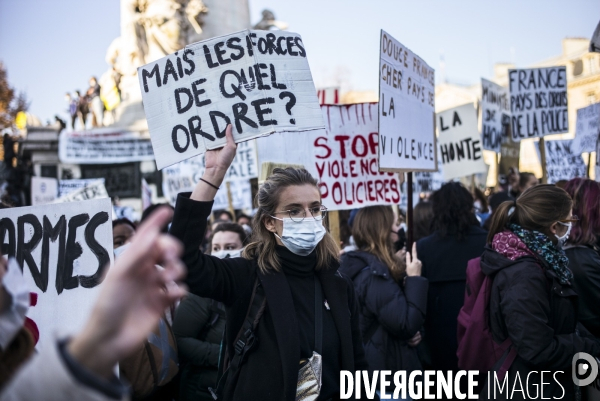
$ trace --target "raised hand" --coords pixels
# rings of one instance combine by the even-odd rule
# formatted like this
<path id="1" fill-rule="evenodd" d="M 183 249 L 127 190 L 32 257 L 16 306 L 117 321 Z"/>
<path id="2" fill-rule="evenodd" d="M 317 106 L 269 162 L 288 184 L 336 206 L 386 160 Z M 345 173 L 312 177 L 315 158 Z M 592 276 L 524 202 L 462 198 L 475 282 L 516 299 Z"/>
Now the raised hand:
<path id="1" fill-rule="evenodd" d="M 196 186 L 190 198 L 198 201 L 210 201 L 214 199 L 218 188 L 222 183 L 226 173 L 236 155 L 237 146 L 233 139 L 232 126 L 229 124 L 226 129 L 226 144 L 221 148 L 207 151 L 205 154 L 205 172 L 202 178 Z"/>
<path id="2" fill-rule="evenodd" d="M 151 215 L 145 223 L 141 225 L 128 248 L 109 270 L 91 315 L 83 331 L 72 340 L 68 349 L 75 359 L 98 375 L 109 377 L 113 367 L 118 361 L 137 349 L 157 323 L 167 307 L 185 294 L 185 288 L 169 285 L 174 281 L 182 279 L 185 273 L 185 268 L 179 258 L 182 251 L 182 245 L 172 237 L 160 233 L 161 227 L 171 219 L 172 211 L 167 208 L 161 208 Z M 155 265 L 160 265 L 165 269 L 160 269 Z"/>
<path id="3" fill-rule="evenodd" d="M 420 276 L 422 268 L 422 262 L 418 259 L 417 255 L 417 251 L 416 242 L 414 242 L 412 249 L 412 255 L 410 252 L 406 252 L 406 270 L 407 276 Z"/>

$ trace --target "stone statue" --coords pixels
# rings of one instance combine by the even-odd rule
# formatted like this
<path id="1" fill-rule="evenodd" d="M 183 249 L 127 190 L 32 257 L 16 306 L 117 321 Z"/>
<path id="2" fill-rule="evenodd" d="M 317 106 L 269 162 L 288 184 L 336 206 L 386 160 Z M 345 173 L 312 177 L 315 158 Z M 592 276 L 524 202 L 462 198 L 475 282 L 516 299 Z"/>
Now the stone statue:
<path id="1" fill-rule="evenodd" d="M 253 29 L 264 30 L 269 30 L 274 27 L 281 30 L 284 30 L 288 28 L 288 24 L 284 22 L 277 21 L 273 12 L 267 9 L 262 11 L 262 19 L 255 25 L 254 25 Z"/>
<path id="2" fill-rule="evenodd" d="M 147 127 L 141 104 L 141 95 L 137 78 L 137 68 L 181 49 L 191 43 L 245 29 L 250 26 L 248 0 L 121 0 L 121 35 L 112 42 L 107 51 L 106 60 L 111 67 L 101 78 L 100 82 L 118 90 L 118 96 L 121 102 L 112 115 L 115 125 L 142 130 Z"/>

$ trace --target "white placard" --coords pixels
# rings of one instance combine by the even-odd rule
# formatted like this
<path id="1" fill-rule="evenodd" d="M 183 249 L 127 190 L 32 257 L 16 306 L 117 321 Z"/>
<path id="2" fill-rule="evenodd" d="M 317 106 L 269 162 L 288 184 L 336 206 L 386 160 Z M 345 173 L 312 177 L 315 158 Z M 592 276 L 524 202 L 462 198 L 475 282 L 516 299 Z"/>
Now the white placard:
<path id="1" fill-rule="evenodd" d="M 387 33 L 382 30 L 380 41 L 379 121 L 379 165 L 382 170 L 393 171 L 437 171 L 436 140 L 434 126 L 434 70 L 419 57 Z"/>
<path id="2" fill-rule="evenodd" d="M 511 131 L 513 141 L 518 142 L 524 139 L 569 132 L 567 98 L 567 86 L 566 67 L 562 66 L 555 67 L 509 70 L 509 81 L 511 112 Z"/>
<path id="3" fill-rule="evenodd" d="M 553 140 L 551 141 L 545 141 L 546 159 L 546 166 L 548 181 L 549 184 L 553 184 L 561 180 L 569 180 L 578 177 L 586 177 L 586 165 L 580 153 L 574 151 L 574 140 Z M 541 159 L 538 148 L 538 157 Z"/>
<path id="4" fill-rule="evenodd" d="M 104 271 L 113 260 L 113 248 L 110 198 L 83 202 L 2 209 L 0 213 L 0 234 L 3 255 L 14 256 L 22 268 L 30 290 L 38 295 L 37 304 L 29 309 L 28 315 L 38 326 L 40 333 L 39 347 L 54 342 L 57 332 L 71 334 L 81 329 L 89 315 L 97 295 Z"/>
<path id="5" fill-rule="evenodd" d="M 322 107 L 326 130 L 300 134 L 293 136 L 276 134 L 271 137 L 257 140 L 257 144 L 260 163 L 268 162 L 303 165 L 318 181 L 323 203 L 329 210 L 342 210 L 374 205 L 391 204 L 398 204 L 401 197 L 397 174 L 391 173 L 379 172 L 378 164 L 377 103 L 363 103 L 343 106 L 326 105 Z"/>
<path id="6" fill-rule="evenodd" d="M 64 196 L 70 193 L 85 187 L 93 184 L 95 185 L 99 180 L 102 181 L 102 184 L 105 184 L 105 178 L 94 178 L 92 179 L 77 179 L 63 180 L 59 180 L 58 193 L 59 198 Z"/>
<path id="7" fill-rule="evenodd" d="M 437 121 L 439 152 L 444 180 L 449 180 L 487 171 L 487 166 L 484 162 L 482 150 L 481 137 L 478 132 L 476 111 L 473 104 L 466 104 L 461 106 L 441 112 L 436 115 Z"/>
<path id="8" fill-rule="evenodd" d="M 64 131 L 60 134 L 59 141 L 59 158 L 62 163 L 79 164 L 101 164 L 124 163 L 138 161 L 145 161 L 154 160 L 152 145 L 149 139 L 140 137 L 134 133 L 126 132 L 115 132 L 98 134 L 69 132 Z"/>
<path id="9" fill-rule="evenodd" d="M 482 78 L 481 83 L 482 87 L 481 110 L 481 127 L 482 145 L 483 149 L 493 151 L 497 153 L 501 152 L 501 146 L 503 139 L 506 140 L 510 139 L 505 137 L 504 128 L 504 124 L 508 125 L 510 120 L 510 96 L 507 88 L 501 86 Z"/>
<path id="10" fill-rule="evenodd" d="M 31 176 L 31 203 L 33 206 L 46 204 L 51 203 L 57 198 L 58 190 L 58 180 L 51 178 Z"/>
<path id="11" fill-rule="evenodd" d="M 576 133 L 574 145 L 574 151 L 578 153 L 591 152 L 595 152 L 600 132 L 600 103 L 596 103 L 584 108 L 577 109 Z"/>
<path id="12" fill-rule="evenodd" d="M 105 187 L 104 183 L 104 179 L 98 179 L 81 188 L 74 191 L 70 192 L 63 196 L 55 200 L 54 203 L 77 202 L 87 200 L 92 200 L 97 199 L 108 198 L 109 196 Z"/>
<path id="13" fill-rule="evenodd" d="M 239 143 L 238 142 L 236 156 L 227 172 L 225 179 L 215 197 L 213 209 L 227 209 L 229 204 L 227 195 L 226 182 L 230 182 L 230 190 L 232 197 L 232 201 L 234 209 L 252 209 L 251 186 L 249 180 L 257 177 L 256 154 L 256 147 L 255 140 Z M 204 173 L 205 167 L 204 155 L 199 155 L 163 169 L 163 193 L 174 207 L 178 192 L 191 192 Z"/>
<path id="14" fill-rule="evenodd" d="M 235 141 L 239 142 L 276 132 L 297 132 L 322 128 L 323 124 L 316 92 L 309 67 L 303 42 L 298 34 L 282 31 L 254 31 L 247 30 L 188 45 L 182 50 L 139 68 L 138 73 L 144 106 L 156 159 L 157 167 L 161 169 L 211 149 L 220 148 L 225 142 L 225 128 L 228 123 L 232 123 Z"/>
<path id="15" fill-rule="evenodd" d="M 415 172 L 413 175 L 413 206 L 420 202 L 420 193 L 430 193 L 439 189 L 440 189 L 444 182 L 443 175 L 440 171 L 435 172 Z M 402 201 L 400 204 L 400 208 L 406 210 L 408 206 L 408 199 L 407 184 L 406 179 L 401 186 L 402 197 Z M 441 167 L 441 162 L 437 164 Z"/>

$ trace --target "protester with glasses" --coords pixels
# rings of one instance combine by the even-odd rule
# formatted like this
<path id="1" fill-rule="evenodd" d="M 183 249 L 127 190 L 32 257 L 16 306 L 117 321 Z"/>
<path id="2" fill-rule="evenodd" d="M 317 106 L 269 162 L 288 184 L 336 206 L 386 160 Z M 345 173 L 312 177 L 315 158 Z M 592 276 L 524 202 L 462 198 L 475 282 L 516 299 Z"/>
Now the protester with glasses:
<path id="1" fill-rule="evenodd" d="M 580 220 L 574 223 L 565 247 L 565 252 L 569 260 L 569 266 L 573 274 L 573 285 L 578 294 L 578 319 L 591 333 L 600 338 L 600 295 L 600 248 L 598 242 L 600 238 L 600 183 L 589 179 L 576 178 L 567 182 L 564 188 L 574 201 L 573 212 L 577 214 Z"/>
<path id="2" fill-rule="evenodd" d="M 525 391 L 533 397 L 543 391 L 543 397 L 574 400 L 576 391 L 571 376 L 571 366 L 574 355 L 579 352 L 584 352 L 596 357 L 600 356 L 600 343 L 582 326 L 577 324 L 577 294 L 573 287 L 573 274 L 569 268 L 569 261 L 563 249 L 571 230 L 577 223 L 577 217 L 572 214 L 573 201 L 566 191 L 553 185 L 537 185 L 524 191 L 517 200 L 502 203 L 494 213 L 488 238 L 488 245 L 481 258 L 481 268 L 483 273 L 493 278 L 489 308 L 490 325 L 494 340 L 500 344 L 509 338 L 516 356 L 508 371 L 508 383 L 516 383 L 518 373 L 520 378 L 529 378 L 529 372 L 538 377 L 522 381 Z M 542 381 L 538 373 L 542 371 L 552 371 Z"/>
<path id="3" fill-rule="evenodd" d="M 170 232 L 184 243 L 185 251 L 182 259 L 189 269 L 187 282 L 192 293 L 225 303 L 227 314 L 225 342 L 227 368 L 218 385 L 219 400 L 295 400 L 300 384 L 315 383 L 314 376 L 321 376 L 322 384 L 317 386 L 318 400 L 339 399 L 341 370 L 366 370 L 367 366 L 360 336 L 358 304 L 354 292 L 352 282 L 339 274 L 338 246 L 323 224 L 327 210 L 322 206 L 317 181 L 304 169 L 276 169 L 260 188 L 256 198 L 258 210 L 253 219 L 252 238 L 240 258 L 219 259 L 202 253 L 199 249 L 215 195 L 236 153 L 236 148 L 230 126 L 226 130 L 226 144 L 223 148 L 206 152 L 206 171 L 192 193 L 179 195 Z M 266 303 L 257 304 L 262 297 Z"/>

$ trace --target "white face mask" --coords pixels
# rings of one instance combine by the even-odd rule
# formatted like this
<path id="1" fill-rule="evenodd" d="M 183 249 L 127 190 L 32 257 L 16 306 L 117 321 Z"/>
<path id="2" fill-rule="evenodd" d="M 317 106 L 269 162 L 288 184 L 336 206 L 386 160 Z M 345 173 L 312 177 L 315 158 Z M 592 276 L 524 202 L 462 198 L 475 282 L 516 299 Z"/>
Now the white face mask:
<path id="1" fill-rule="evenodd" d="M 234 250 L 228 250 L 212 251 L 211 255 L 221 259 L 241 257 L 241 254 L 243 250 L 243 247 L 242 249 Z"/>
<path id="2" fill-rule="evenodd" d="M 307 256 L 313 251 L 326 234 L 326 230 L 322 223 L 322 220 L 316 220 L 313 218 L 306 217 L 300 222 L 295 222 L 290 218 L 279 219 L 274 217 L 273 218 L 283 221 L 283 231 L 281 237 L 274 233 L 291 252 L 300 256 Z"/>
<path id="3" fill-rule="evenodd" d="M 566 233 L 562 236 L 555 235 L 558 240 L 558 247 L 561 248 L 564 246 L 569 237 L 571 231 L 572 225 L 571 221 L 568 223 L 564 223 L 559 221 L 558 223 L 564 226 L 568 227 Z"/>
<path id="4" fill-rule="evenodd" d="M 10 258 L 8 262 L 7 271 L 0 284 L 4 287 L 8 296 L 5 299 L 6 303 L 0 312 L 0 349 L 5 350 L 23 326 L 26 314 L 30 305 L 30 292 L 21 270 L 18 264 L 14 258 Z"/>

